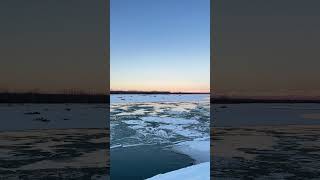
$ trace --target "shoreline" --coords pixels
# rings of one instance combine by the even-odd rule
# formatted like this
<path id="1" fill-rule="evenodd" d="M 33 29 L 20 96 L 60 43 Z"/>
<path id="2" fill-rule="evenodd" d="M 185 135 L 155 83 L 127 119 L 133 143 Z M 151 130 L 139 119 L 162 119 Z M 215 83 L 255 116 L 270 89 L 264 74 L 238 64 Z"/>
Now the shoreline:
<path id="1" fill-rule="evenodd" d="M 111 93 L 110 96 L 113 95 L 210 95 L 210 93 Z"/>

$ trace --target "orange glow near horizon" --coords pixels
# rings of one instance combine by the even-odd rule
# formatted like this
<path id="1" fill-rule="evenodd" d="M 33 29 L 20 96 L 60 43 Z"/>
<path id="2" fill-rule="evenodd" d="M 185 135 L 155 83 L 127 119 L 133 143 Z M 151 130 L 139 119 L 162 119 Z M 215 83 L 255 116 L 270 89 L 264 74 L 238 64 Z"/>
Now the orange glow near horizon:
<path id="1" fill-rule="evenodd" d="M 202 83 L 196 83 L 192 84 L 188 83 L 183 84 L 179 84 L 169 83 L 171 84 L 165 83 L 167 84 L 161 83 L 151 83 L 147 84 L 123 84 L 111 85 L 111 90 L 118 91 L 160 91 L 179 92 L 192 92 L 209 93 L 210 91 L 210 85 Z"/>

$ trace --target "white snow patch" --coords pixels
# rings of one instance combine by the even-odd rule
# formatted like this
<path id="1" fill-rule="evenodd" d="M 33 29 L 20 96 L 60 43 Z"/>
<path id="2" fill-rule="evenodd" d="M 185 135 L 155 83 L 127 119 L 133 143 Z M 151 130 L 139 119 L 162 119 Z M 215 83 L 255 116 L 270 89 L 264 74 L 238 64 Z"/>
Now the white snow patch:
<path id="1" fill-rule="evenodd" d="M 127 115 L 125 116 L 134 115 L 144 115 L 145 114 L 145 110 L 144 109 L 140 109 L 132 112 L 123 112 L 116 114 L 119 116 L 124 116 Z"/>
<path id="2" fill-rule="evenodd" d="M 203 163 L 191 166 L 177 170 L 169 172 L 164 174 L 160 174 L 153 177 L 146 179 L 149 180 L 210 180 L 210 163 L 208 162 L 204 162 L 206 163 Z"/>
<path id="3" fill-rule="evenodd" d="M 125 120 L 127 121 L 122 121 L 125 123 L 129 125 L 143 125 L 144 123 L 140 120 Z"/>
<path id="4" fill-rule="evenodd" d="M 168 139 L 167 138 L 169 137 L 166 131 L 162 130 L 160 130 L 156 132 L 157 136 L 164 138 Z"/>
<path id="5" fill-rule="evenodd" d="M 171 124 L 180 125 L 187 124 L 198 124 L 199 122 L 197 120 L 181 118 L 164 117 L 156 117 L 150 116 L 148 117 L 144 117 L 140 118 L 144 121 L 148 122 L 152 122 L 162 123 Z"/>
<path id="6" fill-rule="evenodd" d="M 162 125 L 158 128 L 162 129 L 169 130 L 173 133 L 178 134 L 185 137 L 196 137 L 204 135 L 201 132 L 195 131 L 191 129 L 183 128 L 182 126 L 172 125 Z"/>

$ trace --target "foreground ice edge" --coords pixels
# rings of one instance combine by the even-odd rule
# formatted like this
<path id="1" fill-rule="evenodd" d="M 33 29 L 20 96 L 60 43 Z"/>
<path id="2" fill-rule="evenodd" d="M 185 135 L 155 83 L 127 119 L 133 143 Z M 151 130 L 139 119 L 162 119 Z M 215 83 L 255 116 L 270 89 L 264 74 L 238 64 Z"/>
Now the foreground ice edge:
<path id="1" fill-rule="evenodd" d="M 177 144 L 173 146 L 173 150 L 179 153 L 187 155 L 196 161 L 196 165 L 197 164 L 210 161 L 210 139 L 208 138 L 198 138 L 191 141 L 186 141 L 178 143 Z"/>
<path id="2" fill-rule="evenodd" d="M 210 162 L 206 162 L 200 164 L 194 165 L 184 168 L 169 172 L 164 174 L 160 174 L 153 177 L 146 179 L 149 180 L 176 180 L 180 179 L 187 180 L 209 180 L 210 178 Z"/>
<path id="3" fill-rule="evenodd" d="M 179 179 L 188 180 L 209 180 L 210 178 L 210 140 L 206 138 L 201 138 L 191 141 L 187 141 L 176 144 L 173 148 L 175 151 L 188 155 L 197 161 L 195 162 L 200 164 L 190 166 L 180 169 L 163 174 L 160 174 L 155 176 L 148 179 L 146 180 L 175 180 Z"/>

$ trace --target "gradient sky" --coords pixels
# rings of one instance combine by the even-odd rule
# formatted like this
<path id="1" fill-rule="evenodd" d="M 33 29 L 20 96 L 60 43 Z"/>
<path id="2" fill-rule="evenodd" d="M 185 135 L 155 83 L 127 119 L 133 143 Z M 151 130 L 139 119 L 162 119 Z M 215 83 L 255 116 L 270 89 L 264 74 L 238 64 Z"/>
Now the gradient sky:
<path id="1" fill-rule="evenodd" d="M 0 32 L 0 91 L 22 91 L 59 92 L 70 89 L 76 89 L 77 91 L 103 93 L 107 92 L 109 81 L 109 71 L 107 59 L 107 25 L 107 5 L 105 0 L 96 0 L 92 1 L 88 0 L 2 0 L 0 3 L 0 21 L 1 25 Z"/>
<path id="2" fill-rule="evenodd" d="M 214 58 L 212 65 L 212 92 L 218 94 L 238 96 L 285 96 L 312 97 L 316 96 L 320 97 L 320 50 L 320 13 L 319 9 L 320 5 L 320 1 L 315 0 L 215 0 L 213 6 L 214 40 L 213 44 Z"/>
<path id="3" fill-rule="evenodd" d="M 210 87 L 210 0 L 110 0 L 110 22 L 111 54 L 110 58 L 111 64 L 111 90 L 130 90 L 183 91 L 204 91 L 208 92 Z"/>

